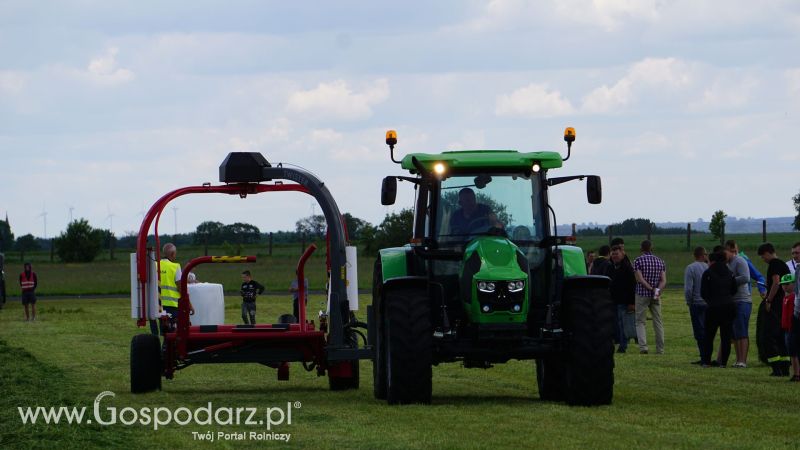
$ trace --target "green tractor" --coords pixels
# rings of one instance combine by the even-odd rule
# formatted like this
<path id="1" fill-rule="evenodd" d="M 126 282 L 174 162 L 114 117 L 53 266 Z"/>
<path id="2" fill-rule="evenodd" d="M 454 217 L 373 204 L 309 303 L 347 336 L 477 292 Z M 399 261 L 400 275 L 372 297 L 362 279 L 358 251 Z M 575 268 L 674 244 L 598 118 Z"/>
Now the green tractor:
<path id="1" fill-rule="evenodd" d="M 374 267 L 373 301 L 369 312 L 370 338 L 374 351 L 374 396 L 391 404 L 430 403 L 432 395 L 432 365 L 461 361 L 464 367 L 485 369 L 510 360 L 534 360 L 539 394 L 543 401 L 564 401 L 572 405 L 604 405 L 612 402 L 616 311 L 608 291 L 608 277 L 588 276 L 582 250 L 556 234 L 556 214 L 548 200 L 548 190 L 564 182 L 586 178 L 588 203 L 597 204 L 601 202 L 601 184 L 599 176 L 588 175 L 548 178 L 548 171 L 559 168 L 568 158 L 576 131 L 570 127 L 565 130 L 568 152 L 566 159 L 556 152 L 521 152 L 506 150 L 451 151 L 438 154 L 413 153 L 396 162 L 393 154 L 398 135 L 393 131 L 386 132 L 391 159 L 412 175 L 385 177 L 381 195 L 384 206 L 395 203 L 398 180 L 412 184 L 415 190 L 415 208 L 410 245 L 381 250 Z"/>

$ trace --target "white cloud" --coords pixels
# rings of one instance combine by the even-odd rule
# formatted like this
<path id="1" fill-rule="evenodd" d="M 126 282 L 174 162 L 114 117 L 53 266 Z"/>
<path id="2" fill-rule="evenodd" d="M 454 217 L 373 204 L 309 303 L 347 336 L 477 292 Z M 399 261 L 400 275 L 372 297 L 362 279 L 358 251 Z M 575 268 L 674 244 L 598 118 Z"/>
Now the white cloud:
<path id="1" fill-rule="evenodd" d="M 10 71 L 0 71 L 0 93 L 15 94 L 21 93 L 26 83 L 26 79 L 21 73 Z"/>
<path id="2" fill-rule="evenodd" d="M 481 15 L 456 28 L 474 31 L 489 31 L 512 28 L 528 29 L 533 25 L 557 25 L 585 26 L 597 28 L 610 32 L 617 31 L 625 22 L 650 22 L 659 19 L 659 5 L 657 0 L 556 0 L 540 2 L 531 2 L 524 0 L 491 0 Z"/>
<path id="3" fill-rule="evenodd" d="M 388 99 L 390 93 L 388 81 L 384 79 L 378 79 L 366 87 L 360 92 L 354 92 L 345 80 L 338 80 L 328 83 L 320 83 L 315 89 L 294 92 L 289 98 L 287 108 L 291 113 L 309 115 L 320 118 L 348 120 L 355 120 L 369 118 L 372 114 L 372 107 Z"/>
<path id="4" fill-rule="evenodd" d="M 747 77 L 740 80 L 732 80 L 727 77 L 720 77 L 713 82 L 713 84 L 704 90 L 701 98 L 689 104 L 689 110 L 702 111 L 724 109 L 740 108 L 748 103 L 751 97 L 753 92 L 759 85 L 758 81 L 751 77 Z"/>
<path id="5" fill-rule="evenodd" d="M 800 96 L 800 68 L 792 69 L 786 70 L 784 75 L 788 83 L 788 90 L 791 96 Z"/>
<path id="6" fill-rule="evenodd" d="M 588 113 L 608 113 L 618 111 L 635 102 L 639 92 L 650 88 L 655 88 L 659 90 L 680 88 L 689 84 L 691 80 L 690 74 L 691 70 L 688 64 L 675 58 L 647 58 L 633 65 L 624 76 L 611 86 L 604 85 L 597 88 L 583 98 L 582 111 Z"/>
<path id="7" fill-rule="evenodd" d="M 118 67 L 116 57 L 119 52 L 118 48 L 112 47 L 107 51 L 105 55 L 94 58 L 89 63 L 86 69 L 86 73 L 89 79 L 99 84 L 110 85 L 115 85 L 132 81 L 135 77 L 134 73 L 130 70 Z"/>
<path id="8" fill-rule="evenodd" d="M 495 114 L 499 116 L 549 117 L 560 116 L 573 113 L 574 109 L 569 100 L 564 98 L 560 92 L 556 90 L 549 90 L 547 84 L 541 84 L 533 83 L 525 87 L 516 90 L 510 94 L 504 94 L 497 97 L 496 103 Z"/>

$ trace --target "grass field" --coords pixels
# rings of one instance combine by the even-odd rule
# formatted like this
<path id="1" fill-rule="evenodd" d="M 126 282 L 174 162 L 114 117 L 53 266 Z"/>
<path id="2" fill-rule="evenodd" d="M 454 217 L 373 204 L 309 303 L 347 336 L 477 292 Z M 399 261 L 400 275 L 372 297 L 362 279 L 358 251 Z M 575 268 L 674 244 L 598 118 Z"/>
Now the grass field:
<path id="1" fill-rule="evenodd" d="M 106 252 L 95 262 L 88 264 L 49 263 L 49 254 L 37 253 L 32 256 L 41 283 L 37 291 L 39 295 L 92 295 L 129 294 L 129 271 L 128 252 L 118 251 L 114 260 L 109 260 Z M 258 259 L 255 264 L 239 265 L 214 264 L 198 266 L 195 271 L 202 281 L 222 283 L 227 291 L 237 291 L 241 283 L 240 272 L 246 268 L 251 270 L 256 280 L 264 284 L 269 292 L 282 293 L 288 291 L 300 253 L 300 245 L 275 245 L 272 257 L 261 247 L 245 248 L 242 254 L 257 255 Z M 683 283 L 683 273 L 686 265 L 693 261 L 691 249 L 687 249 L 686 236 L 666 235 L 653 235 L 655 253 L 666 260 L 669 285 L 676 286 Z M 325 285 L 325 254 L 324 243 L 316 243 L 321 246 L 307 264 L 306 273 L 312 290 L 323 290 Z M 741 247 L 761 271 L 766 273 L 766 266 L 757 255 L 756 250 L 761 241 L 761 234 L 729 235 L 739 242 Z M 791 245 L 800 240 L 800 233 L 773 233 L 768 237 L 776 247 L 780 258 L 788 259 Z M 362 290 L 371 288 L 374 257 L 360 252 L 358 263 L 359 286 Z M 19 255 L 8 253 L 6 270 L 8 295 L 17 296 L 20 291 L 15 277 L 22 270 L 21 265 L 17 263 Z M 595 250 L 608 242 L 607 237 L 580 237 L 577 243 L 584 251 Z M 192 258 L 203 255 L 203 247 L 192 246 L 179 249 L 178 260 L 184 264 Z M 632 259 L 639 255 L 638 248 L 643 236 L 625 236 L 627 253 Z M 718 243 L 709 235 L 693 236 L 692 246 L 703 245 L 709 250 Z M 209 255 L 224 255 L 224 248 L 209 248 Z"/>
<path id="2" fill-rule="evenodd" d="M 756 362 L 752 348 L 749 369 L 703 369 L 688 363 L 697 359 L 687 312 L 679 291 L 669 290 L 665 297 L 666 355 L 639 355 L 636 351 L 616 356 L 615 400 L 612 406 L 592 408 L 570 407 L 538 400 L 533 363 L 516 361 L 487 370 L 464 369 L 455 363 L 434 368 L 433 405 L 392 407 L 372 398 L 371 363 L 362 361 L 361 390 L 330 393 L 326 380 L 293 365 L 290 382 L 276 382 L 274 369 L 256 365 L 194 366 L 182 371 L 159 392 L 135 396 L 129 393 L 129 343 L 132 335 L 141 332 L 129 317 L 129 305 L 125 299 L 80 299 L 39 301 L 40 321 L 30 323 L 22 321 L 21 305 L 14 301 L 0 313 L 0 448 L 108 448 L 231 448 L 235 447 L 408 449 L 449 448 L 639 448 L 662 447 L 685 448 L 796 448 L 800 385 L 769 377 L 767 368 Z M 263 426 L 238 426 L 171 425 L 157 430 L 141 425 L 21 425 L 17 406 L 87 406 L 89 416 L 96 395 L 107 390 L 117 395 L 103 400 L 103 407 L 205 407 L 209 401 L 216 407 L 257 407 L 261 413 L 267 408 L 301 401 L 300 407 L 293 410 L 292 424 L 275 427 L 272 431 L 292 434 L 289 444 L 259 441 L 228 441 L 209 443 L 193 440 L 192 431 L 263 431 Z M 287 297 L 259 297 L 259 321 L 270 321 L 292 308 Z M 234 298 L 227 298 L 226 320 L 239 322 L 239 302 Z M 310 311 L 323 299 L 312 297 Z"/>

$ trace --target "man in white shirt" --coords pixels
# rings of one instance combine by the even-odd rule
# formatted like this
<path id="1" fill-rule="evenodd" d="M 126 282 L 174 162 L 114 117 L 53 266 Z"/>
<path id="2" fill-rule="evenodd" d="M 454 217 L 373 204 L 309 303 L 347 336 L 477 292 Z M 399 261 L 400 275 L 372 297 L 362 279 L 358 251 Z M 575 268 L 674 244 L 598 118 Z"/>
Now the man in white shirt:
<path id="1" fill-rule="evenodd" d="M 791 274 L 796 274 L 796 270 L 799 265 L 800 267 L 800 241 L 793 244 L 791 251 L 791 258 L 786 263 L 789 269 Z"/>

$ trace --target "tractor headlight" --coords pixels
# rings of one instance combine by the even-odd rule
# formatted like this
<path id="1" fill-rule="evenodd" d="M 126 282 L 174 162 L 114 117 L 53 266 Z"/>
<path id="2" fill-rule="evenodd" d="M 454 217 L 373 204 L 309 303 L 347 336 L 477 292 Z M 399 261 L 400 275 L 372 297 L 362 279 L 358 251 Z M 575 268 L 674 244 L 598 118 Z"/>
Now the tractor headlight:
<path id="1" fill-rule="evenodd" d="M 488 293 L 492 293 L 495 291 L 496 287 L 495 283 L 493 282 L 479 281 L 478 284 L 478 290 L 482 292 Z"/>
<path id="2" fill-rule="evenodd" d="M 509 281 L 508 286 L 509 292 L 519 292 L 523 290 L 524 288 L 524 280 L 517 280 L 513 281 Z"/>

